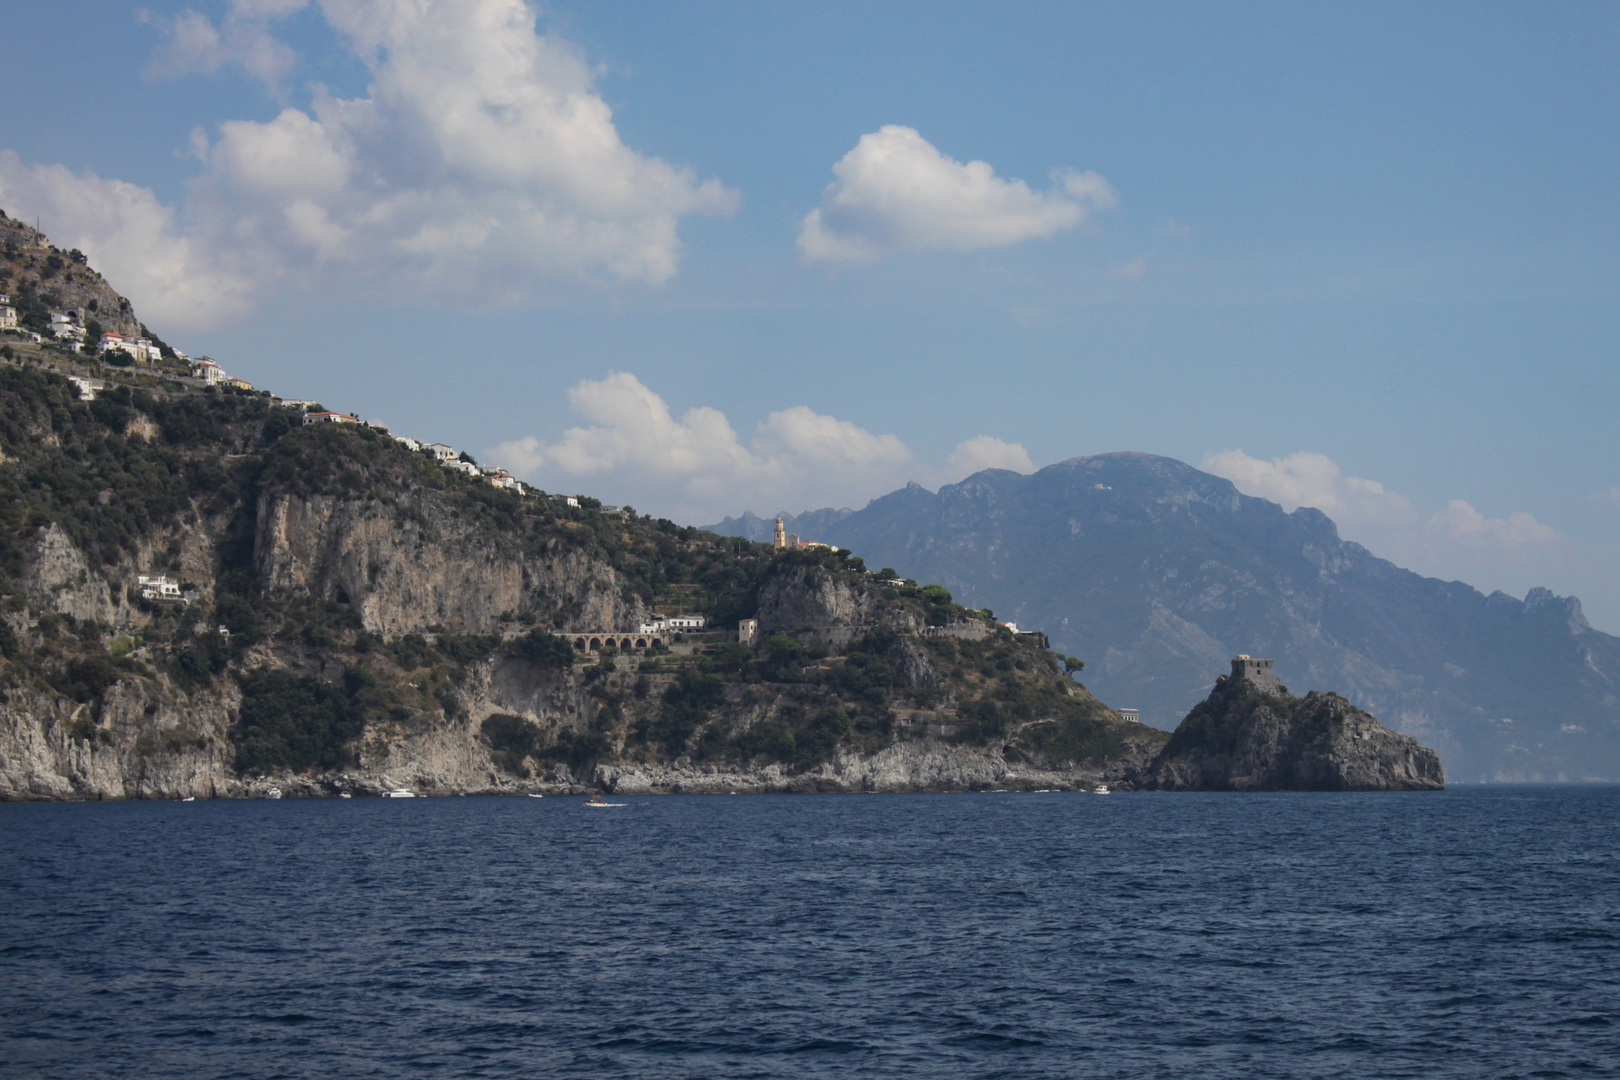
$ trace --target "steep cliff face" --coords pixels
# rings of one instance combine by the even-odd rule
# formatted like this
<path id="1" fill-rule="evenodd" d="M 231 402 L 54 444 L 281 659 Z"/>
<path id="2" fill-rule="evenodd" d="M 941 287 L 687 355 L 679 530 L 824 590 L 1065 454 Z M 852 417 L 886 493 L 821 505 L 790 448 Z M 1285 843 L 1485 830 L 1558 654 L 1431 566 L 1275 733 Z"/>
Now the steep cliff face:
<path id="1" fill-rule="evenodd" d="M 1313 691 L 1297 699 L 1274 680 L 1222 676 L 1207 699 L 1188 714 L 1153 763 L 1131 780 L 1137 787 L 1152 790 L 1209 790 L 1232 791 L 1287 790 L 1362 791 L 1433 790 L 1445 787 L 1438 755 L 1410 736 L 1395 733 L 1336 694 Z"/>
<path id="2" fill-rule="evenodd" d="M 762 634 L 784 632 L 841 644 L 876 628 L 882 628 L 904 633 L 916 633 L 920 623 L 912 611 L 885 602 L 882 594 L 870 588 L 858 588 L 848 580 L 815 566 L 796 566 L 772 576 L 760 590 L 757 616 Z"/>
<path id="3" fill-rule="evenodd" d="M 557 543 L 540 552 L 528 552 L 512 537 L 492 530 L 472 528 L 434 492 L 418 492 L 400 500 L 350 499 L 320 495 L 300 496 L 277 492 L 260 499 L 253 558 L 259 578 L 270 591 L 304 594 L 352 607 L 370 632 L 393 636 L 438 627 L 459 633 L 488 634 L 502 628 L 501 615 L 542 613 L 569 630 L 631 630 L 650 613 L 639 596 L 624 597 L 612 565 Z"/>

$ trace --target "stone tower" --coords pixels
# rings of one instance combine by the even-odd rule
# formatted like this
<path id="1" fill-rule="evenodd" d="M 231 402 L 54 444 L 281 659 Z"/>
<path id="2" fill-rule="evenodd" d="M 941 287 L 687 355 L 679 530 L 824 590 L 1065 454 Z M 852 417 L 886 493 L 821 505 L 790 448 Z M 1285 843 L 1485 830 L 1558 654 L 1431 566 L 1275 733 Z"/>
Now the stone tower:
<path id="1" fill-rule="evenodd" d="M 779 552 L 787 549 L 787 544 L 784 520 L 782 516 L 778 515 L 775 521 L 774 542 L 774 549 Z"/>
<path id="2" fill-rule="evenodd" d="M 1236 680 L 1246 680 L 1264 693 L 1277 693 L 1283 690 L 1282 685 L 1272 672 L 1272 659 L 1254 658 L 1246 654 L 1241 654 L 1231 660 L 1231 679 Z"/>

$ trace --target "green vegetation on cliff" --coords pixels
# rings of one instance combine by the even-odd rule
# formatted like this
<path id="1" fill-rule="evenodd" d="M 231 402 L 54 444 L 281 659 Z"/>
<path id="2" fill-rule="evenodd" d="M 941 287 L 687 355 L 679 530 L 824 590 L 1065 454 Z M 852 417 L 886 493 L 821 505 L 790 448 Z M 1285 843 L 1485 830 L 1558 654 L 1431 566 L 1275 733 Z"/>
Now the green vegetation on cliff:
<path id="1" fill-rule="evenodd" d="M 85 708 L 51 738 L 116 744 L 124 725 L 148 726 L 137 747 L 216 745 L 239 777 L 376 770 L 411 747 L 480 746 L 492 775 L 532 781 L 589 778 L 597 765 L 690 762 L 716 767 L 810 770 L 844 753 L 871 754 L 910 740 L 996 751 L 1008 761 L 1057 768 L 1112 762 L 1162 737 L 1118 719 L 1069 677 L 1072 663 L 956 604 L 944 588 L 882 585 L 857 557 L 823 548 L 777 554 L 766 546 L 649 518 L 494 488 L 364 425 L 310 424 L 263 394 L 200 388 L 142 371 L 103 375 L 110 385 L 91 403 L 46 366 L 0 364 L 0 690 L 16 695 L 58 695 Z M 711 631 L 639 649 L 581 649 L 570 633 L 627 634 L 655 610 L 704 614 Z M 137 574 L 166 574 L 184 587 L 185 602 L 141 599 Z M 757 644 L 737 641 L 738 620 L 758 617 L 766 633 Z M 197 717 L 226 716 L 213 729 Z"/>

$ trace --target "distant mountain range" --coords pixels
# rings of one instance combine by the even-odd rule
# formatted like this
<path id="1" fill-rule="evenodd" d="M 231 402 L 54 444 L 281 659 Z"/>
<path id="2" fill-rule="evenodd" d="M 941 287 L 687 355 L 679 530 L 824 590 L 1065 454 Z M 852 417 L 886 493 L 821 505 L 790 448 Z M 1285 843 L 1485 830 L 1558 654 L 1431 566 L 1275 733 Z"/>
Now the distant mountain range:
<path id="1" fill-rule="evenodd" d="M 1448 778 L 1460 782 L 1620 779 L 1620 639 L 1590 628 L 1576 599 L 1534 588 L 1523 600 L 1417 575 L 1340 538 L 1332 520 L 1310 507 L 1288 513 L 1270 501 L 1240 494 L 1230 482 L 1171 459 L 1135 452 L 1073 458 L 1028 475 L 990 469 L 933 493 L 913 483 L 856 511 L 826 509 L 786 517 L 789 532 L 855 550 L 873 569 L 888 566 L 911 578 L 946 585 L 959 601 L 1048 634 L 1054 648 L 1086 659 L 1085 682 L 1101 699 L 1116 707 L 1140 707 L 1143 722 L 1172 729 L 1238 653 L 1272 657 L 1278 675 L 1296 695 L 1315 688 L 1339 692 L 1389 725 L 1439 750 Z M 769 541 L 775 521 L 748 513 L 707 528 L 720 533 Z"/>

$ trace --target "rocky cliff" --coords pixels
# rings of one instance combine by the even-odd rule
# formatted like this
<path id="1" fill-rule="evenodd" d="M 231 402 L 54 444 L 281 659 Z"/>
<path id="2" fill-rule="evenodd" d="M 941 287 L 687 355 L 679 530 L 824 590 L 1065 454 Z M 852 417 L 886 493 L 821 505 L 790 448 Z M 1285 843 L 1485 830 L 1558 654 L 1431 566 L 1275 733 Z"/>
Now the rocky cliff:
<path id="1" fill-rule="evenodd" d="M 940 588 L 886 585 L 846 552 L 785 553 L 645 518 L 492 487 L 361 425 L 309 425 L 265 395 L 180 384 L 149 371 L 102 371 L 108 388 L 88 403 L 45 362 L 0 363 L 0 798 L 152 798 L 371 793 L 406 785 L 422 793 L 722 790 L 916 790 L 1086 786 L 1145 765 L 1167 736 L 1120 718 L 1090 694 L 1040 642 L 1008 634 Z M 571 631 L 630 633 L 654 611 L 703 614 L 712 632 L 637 649 L 580 649 Z M 160 574 L 181 586 L 180 599 L 143 598 L 137 577 Z M 743 618 L 759 620 L 757 641 L 736 640 Z"/>
<path id="2" fill-rule="evenodd" d="M 1242 659 L 1233 662 L 1233 674 L 1220 677 L 1207 699 L 1189 712 L 1152 764 L 1129 779 L 1134 786 L 1146 790 L 1262 791 L 1267 790 L 1355 791 L 1431 790 L 1445 787 L 1438 755 L 1409 736 L 1395 733 L 1336 694 L 1313 691 L 1298 699 L 1272 677 L 1241 672 Z"/>
<path id="3" fill-rule="evenodd" d="M 911 484 L 857 511 L 827 510 L 788 518 L 793 532 L 860 551 L 873 564 L 944 585 L 966 603 L 1049 634 L 1055 649 L 1087 658 L 1087 683 L 1107 700 L 1142 709 L 1142 720 L 1169 727 L 1206 694 L 1209 674 L 1236 652 L 1262 651 L 1311 684 L 1337 687 L 1352 702 L 1439 750 L 1451 777 L 1477 781 L 1620 779 L 1620 639 L 1588 626 L 1577 600 L 1534 588 L 1522 599 L 1419 576 L 1340 538 L 1332 521 L 1312 508 L 1287 513 L 1274 503 L 1240 494 L 1230 482 L 1161 456 L 1123 453 L 1074 458 L 1026 475 L 992 469 L 932 492 Z M 746 515 L 713 528 L 762 540 L 772 521 Z"/>

